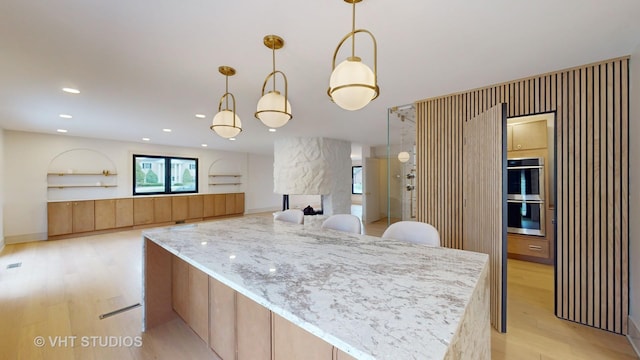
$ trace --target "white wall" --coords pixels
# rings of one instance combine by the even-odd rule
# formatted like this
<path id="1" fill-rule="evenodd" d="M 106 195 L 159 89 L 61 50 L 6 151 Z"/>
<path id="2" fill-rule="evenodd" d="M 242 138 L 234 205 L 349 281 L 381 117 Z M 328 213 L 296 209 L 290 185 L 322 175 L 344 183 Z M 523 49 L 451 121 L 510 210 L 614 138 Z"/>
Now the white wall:
<path id="1" fill-rule="evenodd" d="M 251 189 L 245 195 L 246 209 L 246 213 L 252 213 L 281 210 L 282 196 L 273 192 L 274 187 L 273 178 L 273 165 L 274 159 L 272 155 L 268 156 L 249 154 L 248 159 L 248 170 L 247 189 Z"/>
<path id="2" fill-rule="evenodd" d="M 4 130 L 4 163 L 2 167 L 4 174 L 4 236 L 7 243 L 46 239 L 47 225 L 46 207 L 47 201 L 125 197 L 132 196 L 133 154 L 158 155 L 193 157 L 199 158 L 199 193 L 245 192 L 246 212 L 253 212 L 257 209 L 278 207 L 277 197 L 273 197 L 272 167 L 273 159 L 268 157 L 207 149 L 165 146 L 142 143 L 126 142 L 12 131 Z M 52 162 L 60 154 L 74 149 L 87 149 L 104 157 L 97 156 L 102 162 L 105 157 L 113 163 L 117 172 L 117 188 L 62 189 L 47 189 L 47 172 L 51 170 Z M 232 174 L 241 174 L 241 185 L 210 186 L 208 174 L 213 173 Z M 82 163 L 65 165 L 75 172 L 94 166 L 89 159 Z M 249 174 L 259 177 L 259 181 L 255 181 Z M 249 171 L 249 164 L 258 168 Z"/>
<path id="3" fill-rule="evenodd" d="M 630 202 L 630 217 L 629 221 L 630 227 L 630 252 L 629 256 L 630 270 L 630 338 L 635 347 L 637 352 L 640 350 L 640 334 L 636 331 L 640 325 L 640 157 L 637 155 L 640 154 L 640 105 L 640 45 L 639 43 L 631 57 L 630 66 L 630 103 L 631 107 L 630 118 L 630 132 L 629 136 L 630 150 Z"/>

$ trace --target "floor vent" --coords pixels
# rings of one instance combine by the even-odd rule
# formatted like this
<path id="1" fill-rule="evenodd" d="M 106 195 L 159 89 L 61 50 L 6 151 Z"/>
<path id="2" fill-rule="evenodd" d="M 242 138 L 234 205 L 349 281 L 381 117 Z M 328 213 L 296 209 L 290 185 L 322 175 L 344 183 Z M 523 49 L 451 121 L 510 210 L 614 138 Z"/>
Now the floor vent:
<path id="1" fill-rule="evenodd" d="M 101 320 L 115 315 L 121 313 L 128 311 L 141 306 L 140 302 L 120 309 L 115 310 L 111 312 L 100 315 L 99 318 Z"/>
<path id="2" fill-rule="evenodd" d="M 14 263 L 7 265 L 7 269 L 17 268 L 21 267 L 22 263 L 20 262 L 16 263 Z"/>

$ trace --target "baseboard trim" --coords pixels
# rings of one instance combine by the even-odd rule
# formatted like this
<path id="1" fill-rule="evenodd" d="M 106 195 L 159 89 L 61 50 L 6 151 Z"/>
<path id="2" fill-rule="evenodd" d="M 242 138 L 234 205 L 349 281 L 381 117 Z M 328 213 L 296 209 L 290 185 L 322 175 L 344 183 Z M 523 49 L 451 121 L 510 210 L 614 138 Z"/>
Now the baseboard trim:
<path id="1" fill-rule="evenodd" d="M 640 329 L 636 323 L 634 321 L 630 315 L 628 318 L 628 332 L 627 337 L 637 355 L 640 357 Z"/>
<path id="2" fill-rule="evenodd" d="M 8 245 L 9 244 L 16 244 L 29 242 L 36 241 L 40 241 L 47 240 L 47 233 L 36 233 L 32 234 L 28 234 L 11 236 L 7 236 L 4 238 L 4 242 Z"/>

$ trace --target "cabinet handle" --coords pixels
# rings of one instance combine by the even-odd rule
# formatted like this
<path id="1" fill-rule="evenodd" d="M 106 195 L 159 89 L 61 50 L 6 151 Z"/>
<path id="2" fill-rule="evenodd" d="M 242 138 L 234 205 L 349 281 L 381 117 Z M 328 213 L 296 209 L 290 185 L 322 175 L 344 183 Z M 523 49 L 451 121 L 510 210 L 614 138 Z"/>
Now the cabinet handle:
<path id="1" fill-rule="evenodd" d="M 521 149 L 522 145 L 520 144 L 519 143 L 516 147 L 517 149 Z"/>
<path id="2" fill-rule="evenodd" d="M 542 247 L 538 245 L 528 245 L 528 248 L 531 250 L 537 251 L 541 251 L 542 249 Z"/>

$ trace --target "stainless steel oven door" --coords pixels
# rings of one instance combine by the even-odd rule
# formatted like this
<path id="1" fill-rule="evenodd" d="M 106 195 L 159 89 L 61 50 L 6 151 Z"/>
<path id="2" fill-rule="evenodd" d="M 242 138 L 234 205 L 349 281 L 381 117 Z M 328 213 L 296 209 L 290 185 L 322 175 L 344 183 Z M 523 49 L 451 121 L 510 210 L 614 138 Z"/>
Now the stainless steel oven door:
<path id="1" fill-rule="evenodd" d="M 544 202 L 540 201 L 507 200 L 508 225 L 507 232 L 530 235 L 545 236 L 545 217 Z"/>
<path id="2" fill-rule="evenodd" d="M 508 199 L 519 200 L 536 200 L 540 201 L 544 200 L 544 170 L 542 166 L 518 166 L 516 167 L 508 167 L 507 170 L 508 174 L 507 178 L 508 184 Z"/>

